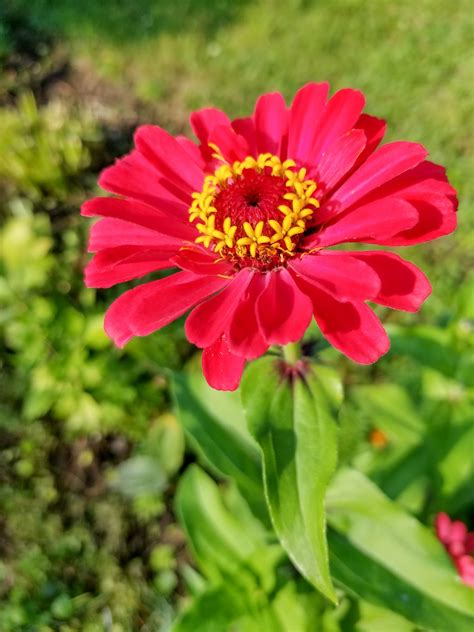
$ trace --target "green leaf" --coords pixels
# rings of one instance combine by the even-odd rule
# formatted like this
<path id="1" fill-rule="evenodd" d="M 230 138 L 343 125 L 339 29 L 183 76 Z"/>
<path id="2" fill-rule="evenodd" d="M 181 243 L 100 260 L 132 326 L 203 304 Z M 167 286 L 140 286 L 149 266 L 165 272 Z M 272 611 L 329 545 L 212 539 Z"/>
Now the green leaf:
<path id="1" fill-rule="evenodd" d="M 424 325 L 408 328 L 399 328 L 395 327 L 391 332 L 392 352 L 398 355 L 408 355 L 423 366 L 432 368 L 442 373 L 447 376 L 453 376 L 455 372 L 458 360 L 457 354 L 450 345 L 449 333 L 445 330 L 436 327 Z"/>
<path id="2" fill-rule="evenodd" d="M 170 413 L 163 413 L 150 428 L 147 434 L 139 447 L 140 451 L 153 458 L 156 458 L 165 471 L 168 476 L 174 475 L 179 469 L 183 463 L 185 444 L 184 434 L 182 426 L 174 415 Z"/>
<path id="3" fill-rule="evenodd" d="M 146 456 L 134 456 L 121 463 L 116 469 L 116 479 L 113 484 L 116 489 L 125 495 L 134 498 L 144 494 L 161 494 L 166 484 L 166 476 L 160 464 L 156 459 Z"/>
<path id="4" fill-rule="evenodd" d="M 438 371 L 430 368 L 425 368 L 422 372 L 422 386 L 423 394 L 426 398 L 434 400 L 444 400 L 448 402 L 460 402 L 467 398 L 469 394 L 467 390 L 458 379 L 447 377 Z"/>
<path id="5" fill-rule="evenodd" d="M 190 607 L 177 619 L 172 628 L 172 632 L 223 632 L 227 631 L 236 619 L 245 614 L 245 608 L 243 602 L 239 599 L 237 594 L 229 587 L 225 585 L 218 585 L 220 586 L 209 589 L 194 599 Z"/>
<path id="6" fill-rule="evenodd" d="M 425 425 L 413 405 L 406 391 L 396 384 L 378 384 L 376 385 L 360 386 L 354 389 L 353 395 L 360 409 L 370 420 L 373 427 L 379 428 L 387 434 L 389 441 L 409 446 L 417 443 L 425 429 Z"/>
<path id="7" fill-rule="evenodd" d="M 176 507 L 181 522 L 186 531 L 191 548 L 200 568 L 210 580 L 217 582 L 226 577 L 232 576 L 234 581 L 243 585 L 259 583 L 264 584 L 270 589 L 274 583 L 273 568 L 276 559 L 280 559 L 283 553 L 279 546 L 267 544 L 267 533 L 262 525 L 251 513 L 243 500 L 232 487 L 224 495 L 215 482 L 198 466 L 193 465 L 189 467 L 181 479 L 176 497 Z"/>
<path id="8" fill-rule="evenodd" d="M 387 445 L 382 449 L 377 449 L 365 442 L 365 451 L 360 451 L 358 455 L 353 456 L 352 461 L 356 468 L 365 472 L 392 498 L 400 499 L 403 494 L 403 503 L 415 511 L 420 509 L 424 501 L 424 486 L 427 481 L 423 480 L 427 473 L 429 452 L 426 447 L 426 437 L 427 427 L 405 390 L 396 384 L 361 385 L 353 390 L 352 397 L 357 405 L 351 412 L 357 419 L 365 421 L 369 426 L 383 431 L 387 439 Z"/>
<path id="9" fill-rule="evenodd" d="M 396 614 L 388 610 L 373 605 L 360 599 L 358 605 L 359 613 L 359 617 L 355 626 L 355 632 L 415 632 L 414 624 Z"/>
<path id="10" fill-rule="evenodd" d="M 337 441 L 336 426 L 330 415 L 326 396 L 312 368 L 308 370 L 305 380 L 296 379 L 293 383 L 279 374 L 279 360 L 267 357 L 253 363 L 247 370 L 242 383 L 242 397 L 250 431 L 261 447 L 264 466 L 264 488 L 274 526 L 281 543 L 295 565 L 308 580 L 333 602 L 336 598 L 329 571 L 324 504 L 325 491 L 336 465 Z"/>
<path id="11" fill-rule="evenodd" d="M 337 413 L 342 405 L 344 396 L 342 380 L 341 381 L 340 373 L 334 368 L 320 364 L 312 363 L 313 378 L 327 399 L 327 401 L 334 411 Z"/>
<path id="12" fill-rule="evenodd" d="M 457 513 L 464 506 L 474 502 L 474 461 L 472 457 L 474 446 L 474 427 L 471 423 L 468 427 L 452 428 L 450 434 L 453 435 L 450 448 L 439 463 L 438 469 L 442 482 L 440 493 L 442 508 L 451 513 Z"/>
<path id="13" fill-rule="evenodd" d="M 51 237 L 51 230 L 48 216 L 40 214 L 36 215 L 29 213 L 27 215 L 9 218 L 6 222 L 0 235 L 0 263 L 4 269 L 4 275 L 9 285 L 17 292 L 21 292 L 42 286 L 49 278 L 49 273 L 55 262 L 50 254 L 53 243 Z"/>
<path id="14" fill-rule="evenodd" d="M 172 628 L 172 632 L 260 632 L 264 631 L 279 632 L 292 632 L 296 630 L 303 632 L 314 630 L 314 627 L 296 627 L 294 618 L 288 627 L 280 619 L 271 604 L 258 610 L 248 610 L 241 594 L 230 584 L 222 583 L 218 587 L 210 588 L 193 601 L 191 605 L 178 619 Z M 304 604 L 296 604 L 302 611 Z M 293 609 L 290 614 L 295 614 Z M 300 624 L 297 619 L 296 624 Z"/>
<path id="15" fill-rule="evenodd" d="M 261 461 L 258 449 L 247 431 L 241 409 L 240 399 L 233 394 L 215 391 L 206 384 L 201 372 L 192 374 L 174 373 L 172 383 L 175 406 L 179 418 L 189 438 L 205 461 L 218 473 L 234 480 L 258 516 L 264 520 L 266 519 L 261 490 Z"/>
<path id="16" fill-rule="evenodd" d="M 424 628 L 441 632 L 452 630 L 459 632 L 469 632 L 474 627 L 474 602 L 471 589 L 460 582 L 452 563 L 433 533 L 389 499 L 364 475 L 354 470 L 344 469 L 339 471 L 331 485 L 327 498 L 328 521 L 334 531 L 330 532 L 331 567 L 334 577 L 346 590 L 382 607 L 388 608 Z"/>
<path id="17" fill-rule="evenodd" d="M 272 603 L 272 607 L 282 627 L 285 632 L 315 632 L 341 632 L 336 620 L 337 610 L 330 606 L 326 607 L 327 603 L 321 595 L 300 576 L 294 580 L 287 582 L 276 595 Z"/>

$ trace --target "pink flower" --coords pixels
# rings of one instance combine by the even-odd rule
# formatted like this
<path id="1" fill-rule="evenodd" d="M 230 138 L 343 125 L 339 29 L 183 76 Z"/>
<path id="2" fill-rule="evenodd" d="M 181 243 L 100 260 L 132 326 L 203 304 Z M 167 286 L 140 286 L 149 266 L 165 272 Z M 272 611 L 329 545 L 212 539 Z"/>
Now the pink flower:
<path id="1" fill-rule="evenodd" d="M 343 251 L 331 248 L 347 242 L 387 246 L 408 246 L 435 239 L 454 230 L 456 223 L 456 197 L 443 168 L 426 160 L 427 152 L 420 144 L 400 141 L 378 146 L 385 133 L 385 121 L 362 113 L 365 101 L 360 91 L 342 89 L 328 100 L 328 84 L 309 84 L 300 89 L 288 108 L 279 92 L 260 96 L 252 116 L 231 121 L 223 112 L 211 108 L 192 113 L 191 124 L 199 144 L 181 136 L 174 138 L 158 126 L 141 126 L 135 134 L 135 150 L 102 173 L 99 185 L 120 198 L 97 198 L 84 203 L 82 215 L 103 217 L 91 229 L 89 250 L 96 253 L 85 272 L 87 286 L 108 287 L 166 268 L 180 269 L 169 277 L 144 284 L 122 294 L 109 308 L 105 321 L 106 332 L 121 348 L 134 336 L 146 336 L 192 309 L 185 324 L 188 339 L 203 350 L 203 369 L 208 382 L 217 389 L 236 389 L 246 360 L 259 357 L 273 344 L 283 345 L 301 339 L 313 316 L 327 340 L 351 359 L 362 364 L 373 363 L 390 348 L 387 334 L 366 301 L 401 310 L 416 311 L 431 292 L 429 281 L 418 268 L 393 253 L 379 250 Z"/>
<path id="2" fill-rule="evenodd" d="M 473 588 L 474 588 L 474 558 L 469 555 L 464 555 L 459 557 L 454 560 L 458 571 L 459 575 L 464 583 Z"/>
<path id="3" fill-rule="evenodd" d="M 447 514 L 441 512 L 436 516 L 435 525 L 437 537 L 443 544 L 455 564 L 461 578 L 467 585 L 474 587 L 474 559 L 472 555 L 474 552 L 474 532 L 469 533 L 465 524 L 458 520 L 452 522 Z"/>

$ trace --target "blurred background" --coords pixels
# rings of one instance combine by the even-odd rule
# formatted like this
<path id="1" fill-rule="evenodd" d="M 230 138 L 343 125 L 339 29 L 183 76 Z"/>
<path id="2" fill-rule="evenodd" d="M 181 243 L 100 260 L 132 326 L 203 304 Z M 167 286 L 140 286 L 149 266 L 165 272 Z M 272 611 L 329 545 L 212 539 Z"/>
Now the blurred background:
<path id="1" fill-rule="evenodd" d="M 135 340 L 124 351 L 115 350 L 102 331 L 103 312 L 119 290 L 95 291 L 83 288 L 87 221 L 79 217 L 79 204 L 96 193 L 97 173 L 131 147 L 133 130 L 139 123 L 157 123 L 173 133 L 190 133 L 187 118 L 191 110 L 212 104 L 237 117 L 250 112 L 259 93 L 280 89 L 288 100 L 304 82 L 329 80 L 333 90 L 347 86 L 363 90 L 367 98 L 367 111 L 388 120 L 388 137 L 425 143 L 433 160 L 445 165 L 460 198 L 459 229 L 452 237 L 404 251 L 403 255 L 424 267 L 435 290 L 419 315 L 380 312 L 394 340 L 391 352 L 374 367 L 357 367 L 329 348 L 321 359 L 343 375 L 347 395 L 340 419 L 344 431 L 340 459 L 357 463 L 391 496 L 428 524 L 439 509 L 469 521 L 473 516 L 474 299 L 473 0 L 443 1 L 279 0 L 2 0 L 0 11 L 0 394 L 0 631 L 165 631 L 186 598 L 193 561 L 174 513 L 173 495 L 183 467 L 197 459 L 172 409 L 168 370 L 180 371 L 194 356 L 179 321 L 145 340 Z"/>

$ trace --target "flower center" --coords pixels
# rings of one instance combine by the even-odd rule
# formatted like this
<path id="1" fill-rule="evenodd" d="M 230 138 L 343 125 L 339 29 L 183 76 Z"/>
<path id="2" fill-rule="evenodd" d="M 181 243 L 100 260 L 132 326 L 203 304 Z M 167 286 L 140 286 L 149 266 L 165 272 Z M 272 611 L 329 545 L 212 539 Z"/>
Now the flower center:
<path id="1" fill-rule="evenodd" d="M 202 192 L 192 194 L 193 202 L 189 210 L 189 220 L 194 223 L 200 234 L 195 241 L 216 252 L 221 256 L 231 260 L 238 267 L 250 266 L 265 270 L 282 264 L 289 257 L 294 255 L 300 240 L 319 203 L 313 196 L 317 186 L 313 180 L 306 178 L 306 168 L 296 170 L 294 160 L 283 161 L 271 154 L 260 154 L 256 159 L 250 156 L 231 165 L 223 157 L 218 147 L 210 143 L 215 152 L 213 156 L 222 163 L 213 174 L 205 177 Z"/>
<path id="2" fill-rule="evenodd" d="M 263 172 L 259 173 L 248 168 L 240 176 L 217 192 L 213 204 L 216 209 L 216 227 L 229 216 L 232 224 L 238 226 L 247 221 L 253 226 L 263 220 L 267 226 L 269 219 L 280 219 L 282 215 L 277 206 L 287 203 L 283 196 L 288 192 L 283 179 Z"/>

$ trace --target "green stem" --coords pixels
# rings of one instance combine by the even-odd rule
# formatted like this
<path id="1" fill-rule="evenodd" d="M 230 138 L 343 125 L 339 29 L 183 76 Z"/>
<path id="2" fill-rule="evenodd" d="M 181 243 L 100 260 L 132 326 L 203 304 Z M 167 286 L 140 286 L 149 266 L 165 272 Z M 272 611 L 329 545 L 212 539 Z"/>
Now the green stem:
<path id="1" fill-rule="evenodd" d="M 293 342 L 295 343 L 290 343 L 284 346 L 283 347 L 283 354 L 284 358 L 288 364 L 295 364 L 301 357 L 301 348 L 299 342 Z"/>

